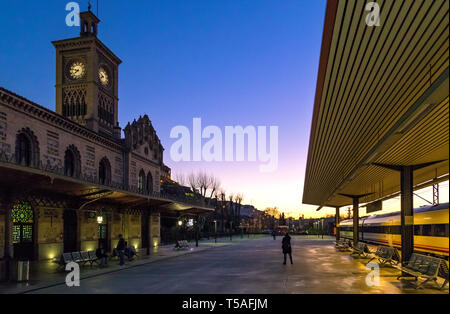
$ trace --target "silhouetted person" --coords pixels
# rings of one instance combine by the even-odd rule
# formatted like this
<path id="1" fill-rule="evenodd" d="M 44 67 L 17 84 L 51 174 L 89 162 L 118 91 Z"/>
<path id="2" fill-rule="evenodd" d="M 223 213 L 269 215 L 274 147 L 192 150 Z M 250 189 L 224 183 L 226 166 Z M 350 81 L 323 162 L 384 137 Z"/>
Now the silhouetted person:
<path id="1" fill-rule="evenodd" d="M 120 265 L 124 265 L 124 256 L 126 245 L 125 241 L 122 235 L 120 233 L 119 238 L 119 240 L 116 249 L 118 253 L 120 262 L 119 263 Z"/>
<path id="2" fill-rule="evenodd" d="M 101 241 L 98 248 L 96 251 L 96 255 L 100 262 L 100 263 L 99 267 L 105 267 L 107 264 L 107 257 L 106 250 L 105 250 L 102 242 Z"/>
<path id="3" fill-rule="evenodd" d="M 274 229 L 272 232 L 273 239 L 276 240 L 276 232 Z"/>
<path id="4" fill-rule="evenodd" d="M 289 254 L 289 259 L 290 257 L 291 264 L 293 264 L 292 257 L 291 239 L 291 238 L 287 232 L 286 234 L 282 240 L 282 248 L 284 256 L 284 266 L 286 263 L 286 255 Z"/>

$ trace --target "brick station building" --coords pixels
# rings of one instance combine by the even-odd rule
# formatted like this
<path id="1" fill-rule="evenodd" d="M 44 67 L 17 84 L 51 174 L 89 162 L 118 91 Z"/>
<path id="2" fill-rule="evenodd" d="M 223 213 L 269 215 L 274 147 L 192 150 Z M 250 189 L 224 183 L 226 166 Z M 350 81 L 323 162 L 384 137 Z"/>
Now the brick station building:
<path id="1" fill-rule="evenodd" d="M 37 260 L 58 258 L 63 252 L 94 250 L 101 241 L 110 250 L 117 244 L 119 234 L 123 234 L 127 242 L 139 250 L 158 245 L 160 241 L 160 213 L 177 213 L 197 215 L 211 210 L 200 200 L 164 195 L 160 189 L 161 178 L 170 177 L 170 170 L 163 162 L 163 148 L 148 116 L 144 115 L 124 128 L 124 139 L 118 121 L 118 70 L 121 60 L 97 38 L 99 20 L 91 11 L 81 13 L 81 30 L 80 37 L 52 42 L 56 50 L 56 113 L 0 87 L 0 258 L 7 261 L 11 258 Z"/>

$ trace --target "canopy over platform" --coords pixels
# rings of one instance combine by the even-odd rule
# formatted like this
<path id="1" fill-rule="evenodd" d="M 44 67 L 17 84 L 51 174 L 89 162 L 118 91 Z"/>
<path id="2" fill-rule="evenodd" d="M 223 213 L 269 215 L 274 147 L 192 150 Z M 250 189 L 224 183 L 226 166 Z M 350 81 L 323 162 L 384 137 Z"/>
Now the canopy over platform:
<path id="1" fill-rule="evenodd" d="M 55 194 L 81 200 L 87 205 L 92 201 L 100 200 L 121 206 L 125 208 L 142 208 L 155 207 L 172 211 L 179 211 L 185 213 L 192 213 L 199 214 L 211 212 L 214 208 L 202 204 L 193 200 L 189 201 L 177 200 L 159 193 L 148 194 L 128 190 L 115 186 L 111 186 L 90 182 L 82 178 L 76 178 L 36 168 L 27 167 L 6 161 L 0 157 L 0 188 L 7 189 L 13 181 L 16 187 L 21 187 L 19 190 L 21 194 L 25 194 L 33 192 L 50 195 Z"/>
<path id="2" fill-rule="evenodd" d="M 401 190 L 401 176 L 399 171 L 394 171 L 395 166 L 415 166 L 413 173 L 414 188 L 424 187 L 448 179 L 449 164 L 449 2 L 444 0 L 430 1 L 376 1 L 380 6 L 380 26 L 367 26 L 366 1 L 350 0 L 329 0 L 327 6 L 312 124 L 303 196 L 303 204 L 338 207 L 352 204 L 351 196 L 360 196 L 359 200 L 365 203 L 390 197 Z"/>

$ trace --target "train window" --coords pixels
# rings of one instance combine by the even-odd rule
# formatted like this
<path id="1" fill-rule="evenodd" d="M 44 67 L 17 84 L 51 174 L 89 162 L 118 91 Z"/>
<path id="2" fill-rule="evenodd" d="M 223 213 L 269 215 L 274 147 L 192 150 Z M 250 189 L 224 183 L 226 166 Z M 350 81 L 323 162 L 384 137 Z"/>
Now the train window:
<path id="1" fill-rule="evenodd" d="M 422 225 L 422 234 L 420 235 L 425 236 L 432 236 L 432 230 L 431 225 Z"/>
<path id="2" fill-rule="evenodd" d="M 422 233 L 421 227 L 423 226 L 419 225 L 414 225 L 414 235 L 416 235 L 420 236 Z"/>
<path id="3" fill-rule="evenodd" d="M 446 225 L 444 224 L 435 224 L 437 225 L 433 225 L 433 235 L 437 237 L 445 237 L 446 235 Z"/>

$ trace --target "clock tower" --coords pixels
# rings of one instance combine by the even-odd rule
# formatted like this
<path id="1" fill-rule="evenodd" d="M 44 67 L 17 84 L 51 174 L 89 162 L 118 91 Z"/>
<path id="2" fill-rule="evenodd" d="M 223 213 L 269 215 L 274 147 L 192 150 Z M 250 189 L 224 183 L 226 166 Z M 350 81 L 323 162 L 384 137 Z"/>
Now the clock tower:
<path id="1" fill-rule="evenodd" d="M 118 70 L 121 60 L 97 38 L 99 19 L 91 11 L 80 13 L 80 37 L 51 42 L 56 50 L 56 112 L 94 131 L 106 136 L 120 138 L 121 130 L 118 124 Z"/>

